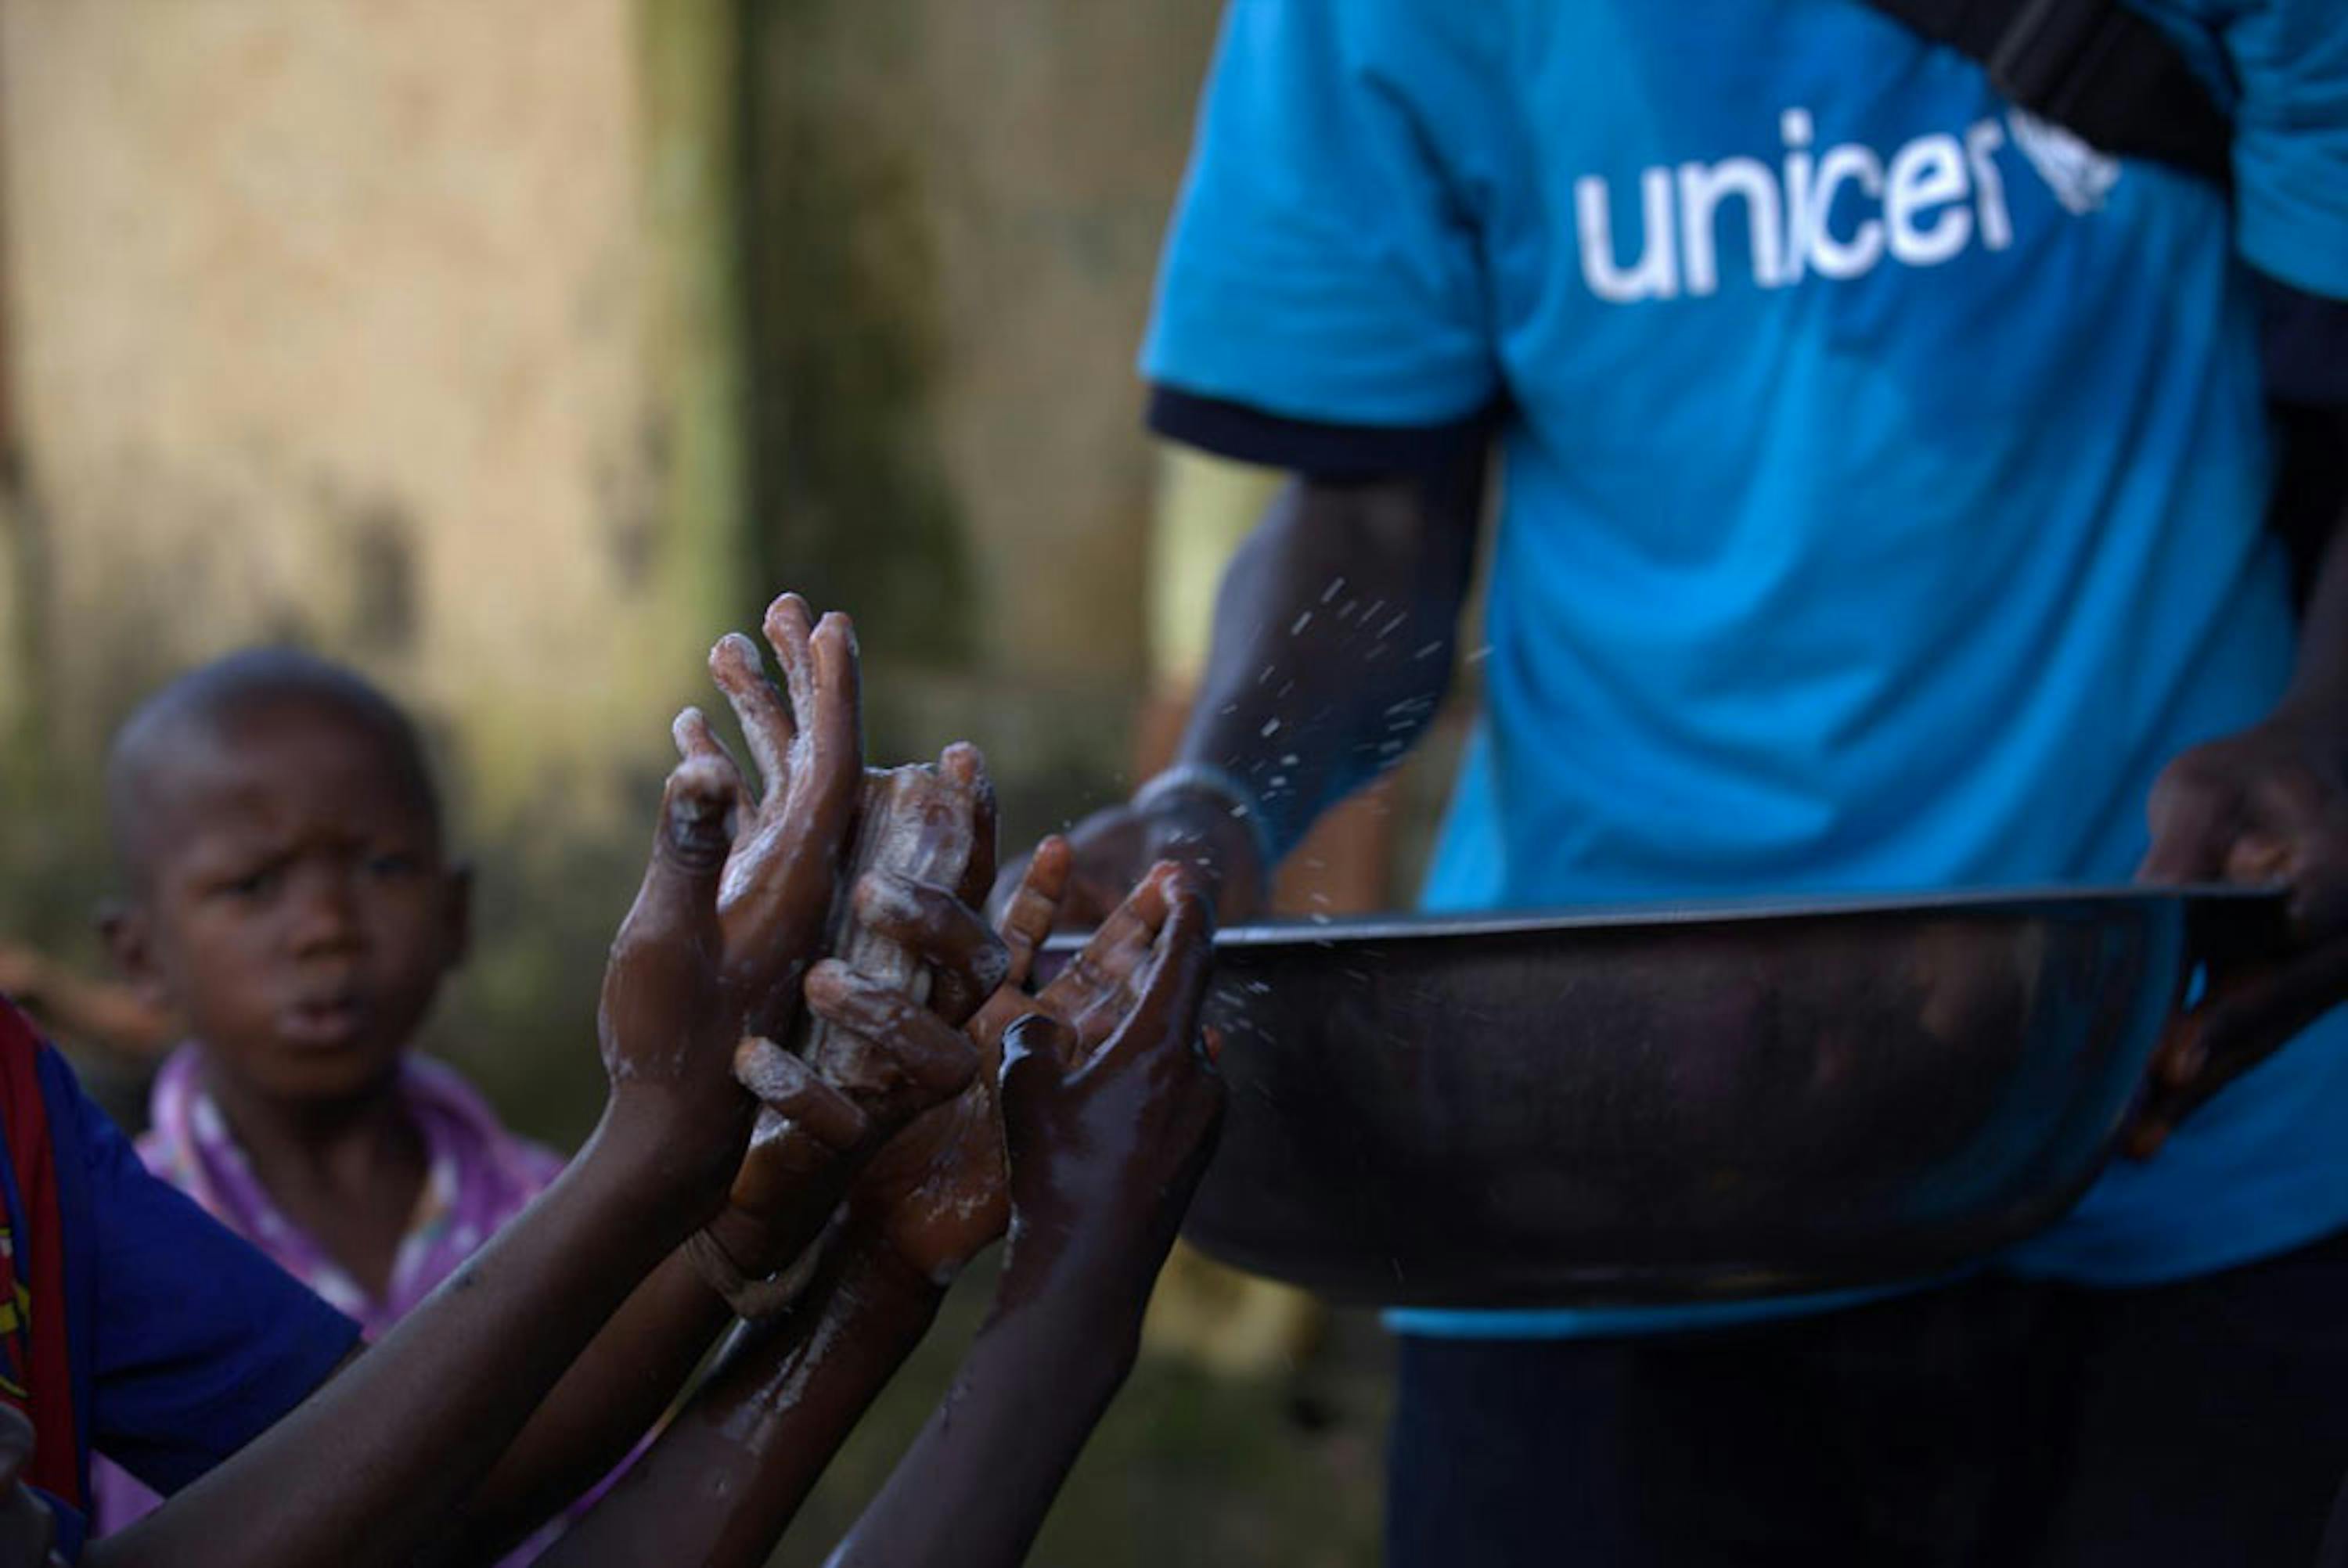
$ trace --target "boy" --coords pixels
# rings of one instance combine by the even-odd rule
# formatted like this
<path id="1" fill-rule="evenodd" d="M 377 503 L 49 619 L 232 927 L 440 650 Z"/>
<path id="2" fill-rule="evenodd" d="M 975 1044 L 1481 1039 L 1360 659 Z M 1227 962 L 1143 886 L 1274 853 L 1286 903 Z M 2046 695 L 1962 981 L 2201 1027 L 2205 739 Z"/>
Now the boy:
<path id="1" fill-rule="evenodd" d="M 357 675 L 293 650 L 238 652 L 179 679 L 147 702 L 123 728 L 108 763 L 106 796 L 127 897 L 105 920 L 115 961 L 151 1010 L 184 1019 L 189 1035 L 157 1076 L 144 1163 L 378 1339 L 551 1181 L 561 1163 L 552 1152 L 513 1136 L 456 1072 L 409 1054 L 415 1030 L 467 945 L 469 875 L 445 856 L 440 811 L 420 743 L 406 716 Z M 96 1477 L 98 1531 L 119 1531 L 160 1499 L 108 1464 Z"/>
<path id="2" fill-rule="evenodd" d="M 599 1030 L 611 1092 L 596 1132 L 539 1200 L 365 1357 L 349 1356 L 358 1330 L 149 1174 L 15 1014 L 0 1009 L 0 1184 L 7 1189 L 5 1400 L 29 1414 L 39 1438 L 26 1479 L 55 1500 L 61 1540 L 76 1542 L 92 1446 L 101 1445 L 153 1481 L 191 1484 L 168 1506 L 88 1553 L 101 1563 L 390 1563 L 457 1554 L 477 1560 L 515 1518 L 534 1522 L 617 1457 L 725 1317 L 684 1245 L 730 1218 L 726 1193 L 744 1163 L 755 1103 L 735 1080 L 733 1055 L 747 1033 L 786 1030 L 798 1010 L 798 978 L 817 953 L 860 776 L 853 634 L 840 617 L 812 627 L 804 605 L 787 596 L 767 616 L 789 702 L 736 652 L 728 697 L 759 697 L 758 752 L 788 764 L 758 798 L 703 759 L 671 774 L 651 864 L 607 968 Z M 353 1053 L 407 1032 L 396 966 L 368 961 L 268 998 L 289 1050 L 270 1070 L 289 1082 L 332 1086 Z M 974 1063 L 966 1050 L 957 1074 L 911 1063 L 893 1105 L 857 1108 L 812 1078 L 780 1086 L 773 1105 L 811 1130 L 855 1120 L 886 1131 L 964 1084 Z M 733 1251 L 763 1243 L 792 1255 L 808 1238 L 739 1222 L 722 1233 Z M 830 1173 L 803 1147 L 798 1178 L 819 1189 Z M 217 896 L 243 898 L 264 870 L 227 876 Z M 835 979 L 833 1003 L 860 995 L 853 975 Z"/>

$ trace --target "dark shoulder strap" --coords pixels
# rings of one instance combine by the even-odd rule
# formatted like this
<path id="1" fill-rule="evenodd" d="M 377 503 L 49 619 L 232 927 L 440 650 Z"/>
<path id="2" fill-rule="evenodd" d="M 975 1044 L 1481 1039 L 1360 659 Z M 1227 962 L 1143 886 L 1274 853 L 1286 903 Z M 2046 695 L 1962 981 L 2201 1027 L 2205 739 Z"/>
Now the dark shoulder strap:
<path id="1" fill-rule="evenodd" d="M 2155 159 L 2223 185 L 2229 183 L 2230 128 L 2227 118 L 2172 42 L 2150 22 L 2116 0 L 1866 0 L 1867 4 L 1985 66 L 1995 88 L 2029 112 L 2064 127 L 2104 153 Z"/>

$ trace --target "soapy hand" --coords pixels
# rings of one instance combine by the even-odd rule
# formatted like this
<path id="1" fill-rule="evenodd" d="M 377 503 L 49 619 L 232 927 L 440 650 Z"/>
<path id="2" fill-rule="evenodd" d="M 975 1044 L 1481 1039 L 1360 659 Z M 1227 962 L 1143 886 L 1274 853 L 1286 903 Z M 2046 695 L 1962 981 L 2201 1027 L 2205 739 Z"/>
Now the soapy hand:
<path id="1" fill-rule="evenodd" d="M 738 632 L 723 637 L 709 654 L 709 671 L 736 715 L 760 780 L 755 794 L 700 710 L 688 708 L 675 722 L 673 735 L 683 759 L 716 769 L 729 784 L 736 824 L 718 897 L 718 922 L 725 938 L 727 984 L 744 999 L 746 1032 L 782 1040 L 796 1015 L 801 981 L 821 942 L 838 864 L 861 784 L 858 656 L 852 626 L 845 615 L 828 614 L 812 625 L 806 601 L 787 592 L 767 607 L 763 630 L 783 680 L 780 691 L 768 677 L 757 644 Z"/>
<path id="2" fill-rule="evenodd" d="M 789 713 L 760 674 L 767 707 L 744 688 L 767 776 L 765 796 L 753 800 L 731 761 L 699 725 L 678 724 L 683 760 L 667 779 L 651 862 L 608 962 L 597 1020 L 602 1053 L 613 1088 L 606 1126 L 635 1134 L 634 1146 L 685 1194 L 720 1195 L 742 1158 L 756 1103 L 736 1081 L 733 1058 L 748 1024 L 775 1015 L 779 990 L 795 991 L 820 938 L 859 776 L 856 656 L 852 630 L 844 617 L 829 616 L 809 631 L 805 604 L 787 594 L 770 610 L 767 623 L 791 692 Z"/>
<path id="3" fill-rule="evenodd" d="M 895 938 L 926 964 L 936 979 L 931 1005 L 919 1004 L 893 987 L 829 958 L 819 963 L 806 979 L 807 1006 L 815 1016 L 867 1044 L 864 1072 L 853 1090 L 832 1083 L 803 1059 L 755 1037 L 744 1041 L 736 1058 L 736 1073 L 765 1107 L 724 1211 L 708 1226 L 711 1235 L 746 1275 L 759 1276 L 779 1270 L 814 1242 L 859 1171 L 916 1118 L 944 1109 L 972 1085 L 980 1070 L 981 1056 L 959 1023 L 969 1008 L 951 999 L 976 997 L 1008 971 L 1004 949 L 967 906 L 946 890 L 874 872 L 860 881 L 853 899 L 856 917 Z"/>
<path id="4" fill-rule="evenodd" d="M 978 1079 L 953 1102 L 924 1114 L 880 1152 L 858 1184 L 851 1204 L 860 1224 L 878 1232 L 900 1258 L 926 1278 L 948 1279 L 1004 1233 L 1010 1218 L 1002 1127 L 994 1093 L 1005 1032 L 1022 1018 L 1036 1012 L 1058 1020 L 1086 1050 L 1102 1044 L 1133 1007 L 1155 942 L 1166 920 L 1178 872 L 1170 864 L 1154 868 L 1061 973 L 1033 996 L 1025 989 L 1067 889 L 1071 857 L 1067 843 L 1055 836 L 1039 845 L 1005 909 L 999 933 L 1009 968 L 967 1026 L 981 1063 Z"/>
<path id="5" fill-rule="evenodd" d="M 1004 948 L 965 901 L 993 878 L 994 801 L 974 747 L 948 746 L 936 766 L 866 774 L 853 856 L 865 869 L 832 927 L 836 953 L 811 970 L 804 988 L 811 1023 L 798 1051 L 763 1037 L 746 1038 L 736 1058 L 736 1077 L 765 1103 L 726 1208 L 709 1226 L 711 1238 L 743 1274 L 755 1277 L 779 1268 L 812 1245 L 862 1162 L 914 1116 L 964 1089 L 977 1069 L 978 1056 L 959 1027 L 1008 968 Z M 921 880 L 932 872 L 961 877 L 954 892 Z"/>
<path id="6" fill-rule="evenodd" d="M 2166 1041 L 2153 1066 L 2150 1093 L 2127 1141 L 2131 1153 L 2155 1153 L 2178 1120 L 2348 996 L 2348 737 L 2337 723 L 2286 707 L 2260 724 L 2180 754 L 2158 777 L 2147 805 L 2153 845 L 2137 870 L 2138 880 L 2167 885 L 2219 881 L 2287 887 L 2293 950 L 2269 962 L 2213 976 L 2212 993 Z"/>
<path id="7" fill-rule="evenodd" d="M 1097 1304 L 1110 1321 L 1135 1325 L 1213 1149 L 1224 1093 L 1200 1025 L 1200 1012 L 1212 959 L 1212 914 L 1205 896 L 1186 875 L 1169 878 L 1166 912 L 1133 1006 L 1097 1048 L 1068 1024 L 1042 1012 L 1020 1020 L 1005 1036 L 1000 1092 L 1013 1214 L 1000 1305 L 1007 1310 L 1047 1292 L 1067 1290 Z"/>

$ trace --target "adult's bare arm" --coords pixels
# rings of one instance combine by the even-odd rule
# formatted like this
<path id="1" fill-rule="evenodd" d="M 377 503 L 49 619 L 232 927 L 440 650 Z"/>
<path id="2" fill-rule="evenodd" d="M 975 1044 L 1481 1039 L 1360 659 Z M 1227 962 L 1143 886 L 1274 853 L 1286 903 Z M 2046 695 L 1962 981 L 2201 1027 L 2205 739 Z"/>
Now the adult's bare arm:
<path id="1" fill-rule="evenodd" d="M 1177 761 L 1230 774 L 1255 796 L 1262 834 L 1212 787 L 1169 790 L 1093 815 L 1071 832 L 1076 870 L 1064 920 L 1086 926 L 1101 919 L 1155 860 L 1186 860 L 1204 869 L 1227 917 L 1249 913 L 1271 872 L 1261 845 L 1282 855 L 1323 811 L 1398 761 L 1426 729 L 1451 681 L 1459 619 L 1468 596 L 1483 495 L 1484 455 L 1469 450 L 1437 471 L 1357 481 L 1298 477 L 1285 487 L 1229 566 L 1219 591 L 1210 657 Z M 1012 866 L 998 888 L 1014 886 L 1020 866 Z"/>

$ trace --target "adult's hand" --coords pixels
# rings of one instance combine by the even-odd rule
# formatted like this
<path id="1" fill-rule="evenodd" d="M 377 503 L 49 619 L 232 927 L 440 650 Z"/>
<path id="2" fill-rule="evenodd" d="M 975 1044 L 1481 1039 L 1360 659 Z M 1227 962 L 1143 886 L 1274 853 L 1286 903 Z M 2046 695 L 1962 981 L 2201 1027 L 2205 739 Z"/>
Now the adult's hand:
<path id="1" fill-rule="evenodd" d="M 1271 868 L 1262 863 L 1256 835 L 1223 799 L 1205 792 L 1175 792 L 1145 807 L 1126 804 L 1104 808 L 1082 819 L 1066 835 L 1070 861 L 1066 889 L 1058 903 L 1055 929 L 1091 930 L 1108 919 L 1155 864 L 1168 861 L 1191 869 L 1224 923 L 1248 919 L 1263 907 Z M 1029 861 L 1024 857 L 1009 863 L 996 881 L 991 905 L 1000 919 L 1025 877 Z"/>
<path id="2" fill-rule="evenodd" d="M 2129 1151 L 2142 1158 L 2157 1152 L 2179 1120 L 2348 996 L 2348 726 L 2324 713 L 2285 706 L 2263 723 L 2180 754 L 2159 776 L 2147 804 L 2152 845 L 2138 871 L 2139 881 L 2169 885 L 2218 881 L 2287 887 L 2293 950 L 2255 968 L 2215 976 L 2211 994 L 2170 1036 L 2157 1057 L 2145 1105 L 2128 1137 Z"/>

